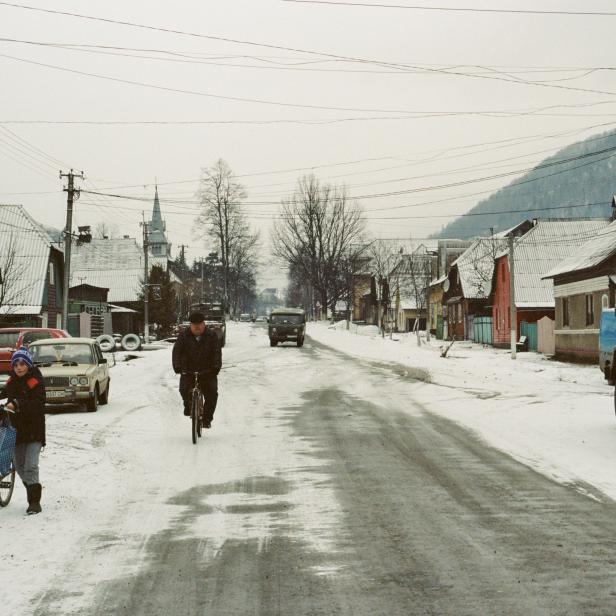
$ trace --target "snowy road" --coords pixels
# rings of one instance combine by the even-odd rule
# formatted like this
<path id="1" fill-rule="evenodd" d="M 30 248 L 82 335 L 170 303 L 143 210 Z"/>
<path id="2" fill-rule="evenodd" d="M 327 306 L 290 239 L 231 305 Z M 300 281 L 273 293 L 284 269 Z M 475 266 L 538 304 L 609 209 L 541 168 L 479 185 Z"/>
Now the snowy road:
<path id="1" fill-rule="evenodd" d="M 44 516 L 23 517 L 21 490 L 9 508 L 0 512 L 3 544 L 11 555 L 0 564 L 2 578 L 14 581 L 8 604 L 14 614 L 174 614 L 346 614 L 350 615 L 467 614 L 615 614 L 616 505 L 585 486 L 562 486 L 483 443 L 463 427 L 431 413 L 424 405 L 431 388 L 442 401 L 443 388 L 409 380 L 380 365 L 353 359 L 309 340 L 301 350 L 290 346 L 270 348 L 263 328 L 243 323 L 231 328 L 221 377 L 221 396 L 213 428 L 196 447 L 191 444 L 188 423 L 178 408 L 177 379 L 170 369 L 170 350 L 144 353 L 142 358 L 113 368 L 112 401 L 96 414 L 61 413 L 49 417 L 50 444 L 42 462 L 46 496 Z M 468 401 L 469 393 L 448 389 L 448 399 Z"/>

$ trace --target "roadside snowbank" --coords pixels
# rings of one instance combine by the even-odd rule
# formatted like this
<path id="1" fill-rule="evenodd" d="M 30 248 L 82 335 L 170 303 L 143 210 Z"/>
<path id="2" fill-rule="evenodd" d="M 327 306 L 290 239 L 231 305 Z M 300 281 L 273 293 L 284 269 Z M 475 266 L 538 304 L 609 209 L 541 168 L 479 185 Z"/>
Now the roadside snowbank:
<path id="1" fill-rule="evenodd" d="M 607 386 L 597 366 L 587 366 L 557 362 L 535 353 L 520 353 L 514 362 L 507 351 L 466 342 L 455 342 L 446 359 L 440 356 L 444 342 L 434 339 L 418 348 L 415 334 L 396 334 L 393 340 L 379 337 L 373 330 L 366 335 L 357 335 L 347 330 L 344 322 L 331 327 L 326 324 L 308 324 L 308 335 L 314 340 L 350 355 L 382 364 L 390 364 L 399 376 L 420 380 L 409 382 L 409 397 L 425 406 L 427 412 L 434 412 L 464 425 L 478 433 L 486 441 L 539 471 L 563 483 L 574 483 L 579 490 L 592 494 L 592 486 L 616 500 L 616 421 L 614 417 L 613 388 Z"/>

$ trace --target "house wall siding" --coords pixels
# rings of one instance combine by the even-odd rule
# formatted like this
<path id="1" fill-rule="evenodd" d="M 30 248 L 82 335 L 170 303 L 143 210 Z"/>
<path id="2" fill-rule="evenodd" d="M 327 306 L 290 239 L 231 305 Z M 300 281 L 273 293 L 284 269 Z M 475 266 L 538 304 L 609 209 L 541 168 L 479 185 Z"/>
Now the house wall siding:
<path id="1" fill-rule="evenodd" d="M 607 283 L 604 288 L 590 293 L 580 293 L 556 298 L 556 327 L 555 331 L 556 347 L 556 358 L 565 360 L 588 363 L 598 363 L 599 357 L 599 330 L 602 305 L 605 297 L 609 305 L 609 289 Z M 592 323 L 586 324 L 586 298 L 589 294 L 593 297 L 594 309 L 594 318 Z M 569 323 L 565 326 L 564 317 L 564 303 L 565 299 L 569 304 Z"/>
<path id="2" fill-rule="evenodd" d="M 510 281 L 508 263 L 506 257 L 502 257 L 496 260 L 495 273 L 495 285 L 494 289 L 492 310 L 493 324 L 493 342 L 494 346 L 508 346 L 510 343 Z"/>
<path id="3" fill-rule="evenodd" d="M 510 281 L 508 261 L 507 255 L 497 259 L 495 271 L 495 288 L 493 296 L 492 314 L 493 320 L 493 345 L 497 347 L 509 347 L 511 343 L 510 310 Z M 554 308 L 533 308 L 517 308 L 516 313 L 516 342 L 519 338 L 521 322 L 534 323 L 545 317 L 554 318 Z"/>

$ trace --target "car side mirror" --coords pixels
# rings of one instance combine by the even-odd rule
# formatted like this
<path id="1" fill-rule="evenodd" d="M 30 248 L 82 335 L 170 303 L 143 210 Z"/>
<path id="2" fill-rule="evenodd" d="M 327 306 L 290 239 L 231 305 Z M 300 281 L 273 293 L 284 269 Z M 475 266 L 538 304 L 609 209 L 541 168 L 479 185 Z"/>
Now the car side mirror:
<path id="1" fill-rule="evenodd" d="M 101 358 L 98 363 L 101 364 L 106 364 L 107 362 L 107 358 Z"/>

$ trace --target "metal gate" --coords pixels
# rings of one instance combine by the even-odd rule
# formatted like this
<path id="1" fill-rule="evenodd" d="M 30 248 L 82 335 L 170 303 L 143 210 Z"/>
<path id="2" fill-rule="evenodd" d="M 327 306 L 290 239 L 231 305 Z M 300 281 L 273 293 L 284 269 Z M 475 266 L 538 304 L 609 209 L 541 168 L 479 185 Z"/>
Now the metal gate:
<path id="1" fill-rule="evenodd" d="M 477 343 L 492 345 L 493 339 L 492 335 L 493 317 L 475 317 L 473 326 L 474 336 L 473 340 Z"/>
<path id="2" fill-rule="evenodd" d="M 537 351 L 538 345 L 537 323 L 535 322 L 531 323 L 522 321 L 520 325 L 520 336 L 526 336 L 527 340 L 527 347 L 529 351 Z"/>

